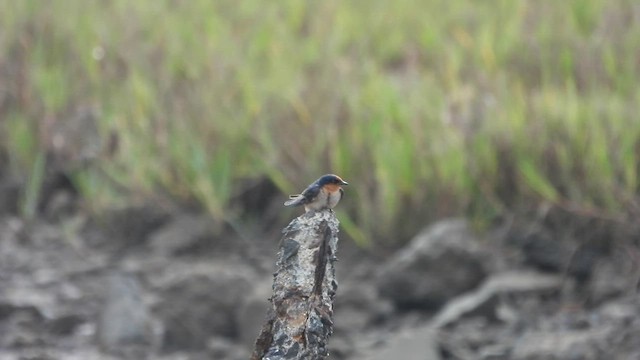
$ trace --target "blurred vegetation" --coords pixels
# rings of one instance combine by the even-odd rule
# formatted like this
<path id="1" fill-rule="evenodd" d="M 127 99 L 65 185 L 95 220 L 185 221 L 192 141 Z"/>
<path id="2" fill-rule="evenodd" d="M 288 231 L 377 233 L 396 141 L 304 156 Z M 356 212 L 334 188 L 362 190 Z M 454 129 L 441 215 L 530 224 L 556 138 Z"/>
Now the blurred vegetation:
<path id="1" fill-rule="evenodd" d="M 268 176 L 285 194 L 298 191 L 321 174 L 334 171 L 352 183 L 340 208 L 346 231 L 358 240 L 410 234 L 435 218 L 463 213 L 485 222 L 510 210 L 531 209 L 546 203 L 574 211 L 617 219 L 628 217 L 638 206 L 640 159 L 640 7 L 636 0 L 497 1 L 311 1 L 285 0 L 276 2 L 209 0 L 124 1 L 80 0 L 42 2 L 0 0 L 0 122 L 2 142 L 11 171 L 29 179 L 24 212 L 32 213 L 46 153 L 67 151 L 64 161 L 72 163 L 88 144 L 68 145 L 79 139 L 100 149 L 101 155 L 79 156 L 92 159 L 92 166 L 68 166 L 74 182 L 96 210 L 162 193 L 181 200 L 197 201 L 219 219 L 239 216 L 229 212 L 229 201 L 240 179 Z M 118 148 L 106 157 L 104 148 Z M 95 129 L 82 124 L 94 119 Z"/>

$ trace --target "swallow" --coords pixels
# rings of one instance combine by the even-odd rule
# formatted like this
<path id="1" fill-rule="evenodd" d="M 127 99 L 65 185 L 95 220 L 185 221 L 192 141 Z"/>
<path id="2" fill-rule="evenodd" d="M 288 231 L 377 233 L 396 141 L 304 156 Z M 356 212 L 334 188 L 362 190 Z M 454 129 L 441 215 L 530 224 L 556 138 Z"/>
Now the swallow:
<path id="1" fill-rule="evenodd" d="M 289 196 L 289 200 L 284 203 L 285 206 L 297 206 L 304 205 L 306 213 L 312 210 L 330 209 L 334 208 L 342 198 L 344 193 L 342 186 L 349 184 L 338 176 L 333 174 L 328 174 L 319 178 L 305 189 L 301 194 L 291 195 Z"/>

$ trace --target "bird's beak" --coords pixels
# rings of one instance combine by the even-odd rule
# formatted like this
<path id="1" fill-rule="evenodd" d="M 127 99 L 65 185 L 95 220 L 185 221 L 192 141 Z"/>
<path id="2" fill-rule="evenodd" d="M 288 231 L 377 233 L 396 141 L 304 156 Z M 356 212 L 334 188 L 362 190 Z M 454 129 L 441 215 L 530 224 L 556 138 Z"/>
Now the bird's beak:
<path id="1" fill-rule="evenodd" d="M 349 183 L 343 180 L 341 180 L 341 185 L 349 185 Z"/>

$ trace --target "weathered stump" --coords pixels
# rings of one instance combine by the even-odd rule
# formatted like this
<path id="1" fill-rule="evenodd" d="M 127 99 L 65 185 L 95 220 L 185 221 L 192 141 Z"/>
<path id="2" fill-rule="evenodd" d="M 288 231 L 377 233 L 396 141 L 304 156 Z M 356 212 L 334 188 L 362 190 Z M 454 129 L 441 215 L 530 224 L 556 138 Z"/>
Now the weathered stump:
<path id="1" fill-rule="evenodd" d="M 283 236 L 277 256 L 276 271 L 274 275 L 273 294 L 270 299 L 271 305 L 266 321 L 256 342 L 252 360 L 324 359 L 328 354 L 327 344 L 333 328 L 332 316 L 333 312 L 333 302 L 337 287 L 335 267 L 339 223 L 332 209 L 306 213 L 295 219 L 283 230 Z"/>

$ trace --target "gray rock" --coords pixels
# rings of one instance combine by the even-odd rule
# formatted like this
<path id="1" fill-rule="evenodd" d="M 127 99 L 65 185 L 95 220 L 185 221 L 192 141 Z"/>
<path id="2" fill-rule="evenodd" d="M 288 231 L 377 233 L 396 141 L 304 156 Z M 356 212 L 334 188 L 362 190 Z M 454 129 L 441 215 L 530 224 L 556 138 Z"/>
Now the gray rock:
<path id="1" fill-rule="evenodd" d="M 145 353 L 151 348 L 153 341 L 153 334 L 149 312 L 143 300 L 141 287 L 133 276 L 113 272 L 108 278 L 106 298 L 98 320 L 97 339 L 103 350 L 120 354 L 124 351 L 129 353 L 129 349 L 137 354 L 141 352 Z"/>
<path id="2" fill-rule="evenodd" d="M 469 314 L 482 313 L 485 317 L 496 318 L 496 301 L 494 301 L 498 295 L 518 293 L 528 293 L 539 292 L 546 293 L 559 290 L 564 279 L 560 276 L 549 275 L 530 272 L 525 272 L 513 271 L 493 275 L 485 281 L 479 289 L 469 293 L 460 296 L 447 303 L 445 307 L 435 316 L 432 322 L 433 326 L 438 327 L 445 326 Z"/>
<path id="3" fill-rule="evenodd" d="M 238 360 L 247 360 L 250 356 L 250 347 L 241 346 L 227 338 L 221 337 L 212 337 L 207 344 L 207 353 L 208 357 L 205 359 L 215 359 Z"/>
<path id="4" fill-rule="evenodd" d="M 564 331 L 550 332 L 531 332 L 524 335 L 517 341 L 510 358 L 513 360 L 597 360 L 606 358 L 603 350 L 606 346 L 605 340 L 608 335 L 606 331 L 593 329 L 591 330 Z"/>
<path id="5" fill-rule="evenodd" d="M 239 338 L 242 344 L 248 349 L 252 348 L 263 324 L 270 305 L 268 300 L 271 295 L 271 277 L 258 282 L 259 285 L 254 287 L 251 292 L 243 301 L 238 312 L 237 321 L 239 334 Z"/>
<path id="6" fill-rule="evenodd" d="M 207 341 L 214 336 L 220 336 L 230 338 L 236 338 L 239 333 L 237 322 L 237 316 L 238 306 L 252 289 L 253 274 L 249 273 L 243 264 L 220 263 L 214 264 L 204 264 L 192 263 L 186 264 L 174 263 L 172 269 L 167 272 L 168 279 L 156 280 L 162 287 L 161 301 L 157 306 L 156 311 L 164 326 L 163 349 L 167 351 L 192 350 L 202 350 L 206 348 Z"/>
<path id="7" fill-rule="evenodd" d="M 392 257 L 380 271 L 376 282 L 380 293 L 383 297 L 391 300 L 399 309 L 420 309 L 435 310 L 441 306 L 448 300 L 477 286 L 486 277 L 486 270 L 481 258 L 488 256 L 482 249 L 478 240 L 472 233 L 466 221 L 453 219 L 440 222 L 428 228 L 416 236 L 407 246 Z"/>
<path id="8" fill-rule="evenodd" d="M 30 305 L 22 305 L 6 303 L 0 303 L 0 349 L 20 348 L 41 346 L 44 344 L 43 331 L 46 319 L 41 310 L 34 306 Z"/>
<path id="9" fill-rule="evenodd" d="M 375 349 L 369 354 L 363 358 L 374 360 L 400 359 L 405 360 L 439 360 L 441 359 L 435 339 L 436 335 L 431 327 L 424 327 L 419 329 L 405 330 L 404 332 L 390 336 L 387 343 L 381 347 Z"/>
<path id="10" fill-rule="evenodd" d="M 619 325 L 624 325 L 633 323 L 633 321 L 637 319 L 637 316 L 640 311 L 640 306 L 621 301 L 612 301 L 600 307 L 597 313 L 600 320 L 607 323 L 613 323 Z"/>
<path id="11" fill-rule="evenodd" d="M 614 359 L 640 359 L 640 317 L 637 316 L 640 312 L 640 299 L 637 294 L 631 294 L 628 297 L 611 301 L 599 308 L 595 317 L 600 327 L 604 327 L 608 326 L 613 328 L 608 339 L 607 350 L 606 356 L 601 358 Z"/>
<path id="12" fill-rule="evenodd" d="M 614 261 L 608 259 L 605 261 L 599 261 L 595 267 L 593 275 L 588 284 L 590 296 L 590 303 L 595 304 L 599 304 L 614 297 L 619 296 L 630 289 L 633 289 L 633 278 L 624 274 L 629 272 L 625 268 L 629 268 L 634 265 L 626 263 L 622 257 L 622 260 Z"/>

